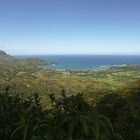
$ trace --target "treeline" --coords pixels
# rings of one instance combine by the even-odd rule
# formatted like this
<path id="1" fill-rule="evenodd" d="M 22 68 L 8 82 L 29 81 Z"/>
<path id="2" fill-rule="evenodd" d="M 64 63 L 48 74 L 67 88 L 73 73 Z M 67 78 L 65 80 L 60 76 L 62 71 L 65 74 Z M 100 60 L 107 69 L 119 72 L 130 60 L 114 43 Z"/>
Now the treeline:
<path id="1" fill-rule="evenodd" d="M 0 94 L 0 139 L 3 140 L 139 140 L 140 138 L 140 86 L 138 85 L 125 91 L 127 92 L 127 95 L 123 94 L 113 93 L 103 96 L 100 100 L 95 106 L 88 104 L 87 100 L 81 93 L 73 95 L 67 97 L 64 90 L 62 91 L 61 98 L 57 98 L 52 94 L 49 95 L 51 102 L 51 107 L 48 109 L 44 109 L 41 104 L 39 95 L 35 94 L 27 98 L 18 93 L 16 94 L 11 94 L 9 87 L 5 88 Z"/>

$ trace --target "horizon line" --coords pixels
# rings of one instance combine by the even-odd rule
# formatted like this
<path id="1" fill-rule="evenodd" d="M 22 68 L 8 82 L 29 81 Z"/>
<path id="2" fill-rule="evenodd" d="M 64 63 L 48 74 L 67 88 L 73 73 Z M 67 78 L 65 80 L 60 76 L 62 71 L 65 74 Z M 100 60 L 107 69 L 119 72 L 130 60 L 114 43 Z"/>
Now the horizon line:
<path id="1" fill-rule="evenodd" d="M 114 55 L 123 56 L 121 55 L 126 56 L 131 56 L 129 55 L 135 56 L 139 56 L 140 54 L 10 54 L 16 56 L 22 56 L 20 55 L 25 56 L 39 56 L 43 55 L 41 56 L 50 55 L 61 55 L 59 56 L 64 55 L 103 55 L 106 56 L 104 55 L 116 56 Z"/>

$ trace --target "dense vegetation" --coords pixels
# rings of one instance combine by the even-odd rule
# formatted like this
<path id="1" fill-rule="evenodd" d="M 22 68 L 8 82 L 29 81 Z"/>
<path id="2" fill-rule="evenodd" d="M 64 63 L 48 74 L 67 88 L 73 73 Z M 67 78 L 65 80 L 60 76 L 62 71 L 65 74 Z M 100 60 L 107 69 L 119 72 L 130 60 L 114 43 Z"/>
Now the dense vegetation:
<path id="1" fill-rule="evenodd" d="M 0 140 L 140 140 L 140 65 L 132 65 L 117 67 L 113 67 L 107 70 L 95 71 L 81 71 L 77 72 L 69 71 L 52 71 L 41 69 L 36 66 L 41 65 L 45 65 L 49 62 L 37 59 L 17 59 L 8 55 L 4 52 L 0 52 L 0 125 Z"/>
<path id="2" fill-rule="evenodd" d="M 18 93 L 13 95 L 10 91 L 8 86 L 5 90 L 1 91 L 0 98 L 0 138 L 3 140 L 57 140 L 94 140 L 139 140 L 140 138 L 140 86 L 139 88 L 140 81 L 137 82 L 137 87 L 135 90 L 130 88 L 126 91 L 128 93 L 127 96 L 119 95 L 115 93 L 112 93 L 105 96 L 94 106 L 88 104 L 87 100 L 85 99 L 81 93 L 67 97 L 64 90 L 62 91 L 61 98 L 56 99 L 52 93 L 49 96 L 51 100 L 51 107 L 48 109 L 44 109 L 41 104 L 39 96 L 37 93 L 33 96 L 29 98 L 25 98 L 22 94 Z"/>

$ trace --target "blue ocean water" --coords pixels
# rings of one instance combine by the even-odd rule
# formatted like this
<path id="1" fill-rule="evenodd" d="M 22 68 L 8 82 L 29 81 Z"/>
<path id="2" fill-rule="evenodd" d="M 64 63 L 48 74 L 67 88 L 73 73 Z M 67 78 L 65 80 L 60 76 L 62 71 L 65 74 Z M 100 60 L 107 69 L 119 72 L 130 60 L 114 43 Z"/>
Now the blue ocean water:
<path id="1" fill-rule="evenodd" d="M 35 55 L 25 55 L 23 56 L 16 56 L 19 58 L 38 58 L 46 60 L 53 62 L 55 62 L 58 64 L 53 64 L 46 66 L 48 69 L 57 70 L 90 70 L 103 69 L 107 68 L 111 66 L 123 65 L 130 64 L 140 64 L 140 55 Z"/>

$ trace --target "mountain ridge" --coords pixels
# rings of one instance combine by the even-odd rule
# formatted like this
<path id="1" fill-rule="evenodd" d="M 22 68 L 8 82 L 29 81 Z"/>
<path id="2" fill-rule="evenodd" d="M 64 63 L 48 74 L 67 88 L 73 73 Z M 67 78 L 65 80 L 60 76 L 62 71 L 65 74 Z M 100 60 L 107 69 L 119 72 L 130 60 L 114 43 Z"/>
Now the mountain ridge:
<path id="1" fill-rule="evenodd" d="M 20 65 L 21 66 L 31 67 L 29 66 L 36 67 L 43 65 L 47 65 L 50 63 L 48 61 L 37 58 L 29 58 L 19 59 L 14 56 L 12 56 L 8 54 L 4 51 L 0 50 L 0 64 L 3 64 L 8 66 L 9 64 L 11 68 L 12 67 L 19 65 L 18 66 Z"/>
<path id="2" fill-rule="evenodd" d="M 15 57 L 8 54 L 4 51 L 0 50 L 0 60 L 7 61 L 12 60 L 16 60 L 16 58 Z"/>

